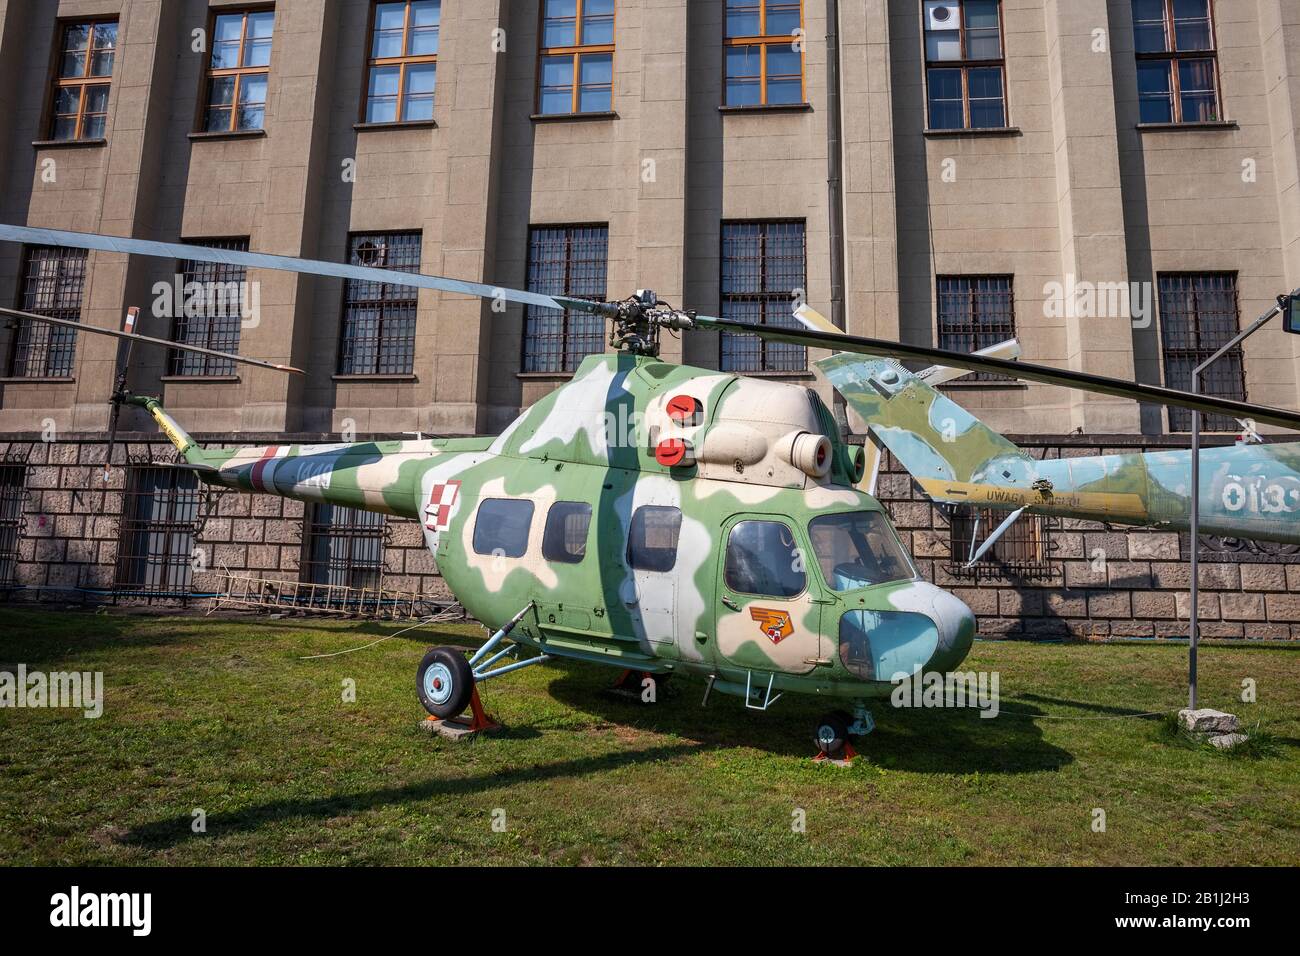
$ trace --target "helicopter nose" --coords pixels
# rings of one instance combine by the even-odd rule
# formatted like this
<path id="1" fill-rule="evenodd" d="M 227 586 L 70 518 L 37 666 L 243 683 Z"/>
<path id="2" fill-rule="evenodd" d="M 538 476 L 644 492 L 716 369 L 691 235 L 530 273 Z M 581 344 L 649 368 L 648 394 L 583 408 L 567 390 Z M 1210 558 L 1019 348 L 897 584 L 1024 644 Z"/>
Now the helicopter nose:
<path id="1" fill-rule="evenodd" d="M 927 671 L 946 673 L 956 668 L 966 657 L 973 643 L 976 631 L 976 618 L 970 608 L 962 601 L 950 592 L 925 583 L 923 587 L 929 590 L 933 609 L 931 615 L 938 628 L 938 639 L 935 652 L 926 666 Z"/>
<path id="2" fill-rule="evenodd" d="M 975 631 L 975 616 L 964 603 L 946 591 L 925 582 L 914 582 L 889 593 L 889 610 L 849 610 L 842 616 L 839 636 L 840 660 L 850 672 L 866 680 L 891 681 L 916 672 L 949 672 L 963 660 L 972 645 Z"/>

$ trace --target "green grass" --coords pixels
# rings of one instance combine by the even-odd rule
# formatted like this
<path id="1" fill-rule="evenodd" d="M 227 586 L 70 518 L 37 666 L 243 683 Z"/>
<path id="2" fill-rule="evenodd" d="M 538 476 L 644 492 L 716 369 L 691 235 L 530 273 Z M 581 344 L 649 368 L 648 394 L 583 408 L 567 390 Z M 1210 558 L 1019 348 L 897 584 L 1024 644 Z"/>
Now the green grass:
<path id="1" fill-rule="evenodd" d="M 396 626 L 303 620 L 226 620 L 0 610 L 0 663 L 33 669 L 104 671 L 105 715 L 94 721 L 67 710 L 0 709 L 0 860 L 31 864 L 724 864 L 1300 864 L 1300 653 L 1284 649 L 1206 647 L 1201 654 L 1202 701 L 1239 714 L 1262 745 L 1229 755 L 1181 740 L 1164 719 L 1130 715 L 1177 710 L 1185 696 L 1186 650 L 1175 646 L 978 644 L 966 667 L 1000 672 L 1003 714 L 989 721 L 972 712 L 875 709 L 878 730 L 860 743 L 863 758 L 846 770 L 812 764 L 811 726 L 823 702 L 788 695 L 766 714 L 745 711 L 737 699 L 717 696 L 701 710 L 702 681 L 678 681 L 668 699 L 650 708 L 601 693 L 616 674 L 608 668 L 552 663 L 486 685 L 485 702 L 508 729 L 467 743 L 451 743 L 420 732 L 413 672 L 428 643 L 476 644 L 483 634 L 477 627 L 455 626 L 390 640 L 358 653 L 307 662 L 300 657 L 352 648 L 396 630 Z M 1258 703 L 1238 700 L 1245 677 L 1258 683 Z M 193 809 L 206 811 L 207 833 L 191 832 Z M 1106 810 L 1106 833 L 1093 832 L 1093 808 Z M 343 680 L 356 680 L 356 703 L 342 702 Z M 806 812 L 806 833 L 791 829 L 795 808 Z M 505 810 L 505 833 L 491 827 L 496 809 Z"/>

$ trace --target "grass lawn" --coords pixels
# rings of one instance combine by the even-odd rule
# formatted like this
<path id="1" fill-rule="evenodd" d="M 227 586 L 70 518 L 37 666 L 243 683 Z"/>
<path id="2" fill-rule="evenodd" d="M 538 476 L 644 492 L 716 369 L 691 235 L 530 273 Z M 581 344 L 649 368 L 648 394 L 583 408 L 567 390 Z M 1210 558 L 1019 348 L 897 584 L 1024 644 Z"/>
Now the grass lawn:
<path id="1" fill-rule="evenodd" d="M 471 625 L 397 637 L 360 652 L 318 660 L 300 658 L 364 645 L 398 626 L 295 619 L 276 621 L 0 610 L 0 666 L 104 672 L 105 713 L 95 721 L 68 710 L 0 709 L 0 859 L 12 864 L 928 864 L 1300 864 L 1300 651 L 1209 646 L 1201 654 L 1202 703 L 1239 713 L 1263 744 L 1245 753 L 1223 754 L 1182 741 L 1162 719 L 1130 716 L 1147 711 L 1173 712 L 1185 701 L 1186 649 L 1174 646 L 978 644 L 965 667 L 1000 672 L 1002 715 L 982 720 L 975 711 L 874 709 L 879 729 L 861 742 L 862 759 L 846 770 L 812 764 L 810 734 L 823 702 L 788 695 L 766 714 L 746 711 L 737 699 L 717 696 L 701 710 L 703 682 L 678 679 L 667 699 L 649 707 L 601 693 L 617 673 L 593 666 L 555 663 L 525 670 L 485 686 L 485 703 L 508 729 L 467 743 L 450 743 L 421 732 L 413 672 L 429 643 L 475 645 L 484 633 Z M 1256 681 L 1258 703 L 1239 701 L 1245 678 Z M 193 811 L 205 811 L 207 833 L 192 832 Z M 1106 811 L 1106 832 L 1093 832 L 1094 807 Z M 355 680 L 356 701 L 343 701 L 344 681 Z M 806 832 L 794 832 L 796 810 L 805 811 Z"/>

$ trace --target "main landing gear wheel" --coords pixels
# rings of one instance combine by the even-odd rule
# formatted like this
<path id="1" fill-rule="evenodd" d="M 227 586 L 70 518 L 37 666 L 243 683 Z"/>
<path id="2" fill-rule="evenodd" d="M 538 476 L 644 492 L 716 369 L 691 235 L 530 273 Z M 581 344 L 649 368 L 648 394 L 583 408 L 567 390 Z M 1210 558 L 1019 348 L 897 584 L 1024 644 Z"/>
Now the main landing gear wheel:
<path id="1" fill-rule="evenodd" d="M 842 709 L 825 714 L 818 722 L 814 734 L 814 742 L 822 754 L 831 759 L 841 759 L 849 742 L 849 728 L 853 722 L 853 716 Z"/>
<path id="2" fill-rule="evenodd" d="M 417 689 L 420 701 L 426 710 L 435 717 L 445 720 L 461 714 L 469 704 L 474 690 L 474 676 L 468 660 L 460 653 L 447 648 L 434 648 L 426 653 L 417 672 Z"/>

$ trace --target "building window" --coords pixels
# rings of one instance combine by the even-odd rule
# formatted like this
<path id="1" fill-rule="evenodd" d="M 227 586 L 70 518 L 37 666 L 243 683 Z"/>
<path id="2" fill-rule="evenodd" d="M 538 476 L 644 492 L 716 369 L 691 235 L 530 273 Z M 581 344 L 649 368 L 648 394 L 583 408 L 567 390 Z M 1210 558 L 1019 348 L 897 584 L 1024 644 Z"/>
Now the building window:
<path id="1" fill-rule="evenodd" d="M 965 277 L 941 277 L 937 279 L 937 319 L 939 348 L 968 354 L 1015 337 L 1013 281 L 1011 276 Z M 997 373 L 976 372 L 964 377 L 968 381 L 1005 382 L 1010 378 Z"/>
<path id="2" fill-rule="evenodd" d="M 603 301 L 606 295 L 608 227 L 603 225 L 532 227 L 530 233 L 527 287 L 529 291 Z M 525 316 L 523 372 L 573 372 L 586 356 L 604 351 L 605 318 L 584 312 L 527 306 Z"/>
<path id="3" fill-rule="evenodd" d="M 264 129 L 274 16 L 273 10 L 222 13 L 215 16 L 210 34 L 212 41 L 203 129 L 207 132 L 228 132 Z"/>
<path id="4" fill-rule="evenodd" d="M 23 285 L 18 307 L 22 311 L 80 322 L 87 256 L 86 250 L 44 246 L 25 248 Z M 23 378 L 66 377 L 73 375 L 77 330 L 43 323 L 24 322 L 18 324 L 10 357 L 10 376 Z"/>
<path id="5" fill-rule="evenodd" d="M 1205 274 L 1163 274 L 1158 278 L 1165 385 L 1170 388 L 1189 392 L 1192 382 L 1192 370 L 1240 332 L 1236 273 L 1209 273 Z M 1246 397 L 1244 355 L 1239 345 L 1223 356 L 1202 375 L 1201 394 L 1244 401 Z M 1232 417 L 1221 415 L 1204 415 L 1202 424 L 1206 430 L 1224 432 L 1239 431 L 1241 426 Z M 1169 407 L 1169 428 L 1175 432 L 1190 431 L 1192 422 L 1192 411 Z"/>
<path id="6" fill-rule="evenodd" d="M 802 43 L 802 13 L 800 0 L 726 0 L 725 59 L 725 106 L 748 106 L 798 104 L 805 103 Z"/>
<path id="7" fill-rule="evenodd" d="M 433 120 L 440 27 L 441 0 L 405 0 L 405 2 L 383 2 L 375 4 L 364 119 L 369 123 L 415 122 Z"/>
<path id="8" fill-rule="evenodd" d="M 93 21 L 62 24 L 57 72 L 54 84 L 49 136 L 54 140 L 91 140 L 104 138 L 111 77 L 114 66 L 118 27 L 117 21 Z"/>
<path id="9" fill-rule="evenodd" d="M 309 506 L 300 576 L 301 582 L 356 588 L 378 588 L 382 581 L 386 525 L 384 515 L 329 503 L 316 503 Z"/>
<path id="10" fill-rule="evenodd" d="M 142 466 L 129 469 L 123 509 L 123 520 L 116 572 L 117 588 L 160 593 L 185 593 L 191 588 L 193 554 L 203 494 L 194 473 L 182 469 Z"/>
<path id="11" fill-rule="evenodd" d="M 344 312 L 339 370 L 340 374 L 364 375 L 391 374 L 410 375 L 414 367 L 414 350 L 418 296 L 414 287 L 348 279 L 344 287 Z M 420 268 L 422 236 L 420 232 L 357 234 L 350 237 L 350 260 L 353 265 L 418 273 Z"/>
<path id="12" fill-rule="evenodd" d="M 753 324 L 800 328 L 793 316 L 794 302 L 806 289 L 805 224 L 801 221 L 723 222 L 721 258 L 721 310 L 723 318 Z M 806 349 L 802 346 L 766 341 L 752 334 L 722 332 L 721 337 L 721 369 L 735 372 L 799 372 L 807 369 Z"/>
<path id="13" fill-rule="evenodd" d="M 1022 515 L 971 568 L 966 566 L 970 557 L 1008 516 L 1008 512 L 967 506 L 954 506 L 948 510 L 950 530 L 951 564 L 949 572 L 961 576 L 977 576 L 983 571 L 1023 578 L 1050 576 L 1056 572 L 1050 559 L 1052 551 L 1048 526 L 1043 516 Z"/>
<path id="14" fill-rule="evenodd" d="M 25 498 L 25 468 L 21 465 L 0 465 L 0 589 L 14 586 L 17 577 L 18 545 L 22 527 L 23 505 Z"/>
<path id="15" fill-rule="evenodd" d="M 238 353 L 241 325 L 247 304 L 246 268 L 240 265 L 182 260 L 179 265 L 182 281 L 183 297 L 174 304 L 175 312 L 172 341 L 232 353 Z M 229 376 L 235 374 L 235 365 L 231 360 L 173 349 L 169 363 L 170 374 L 178 376 Z M 248 238 L 214 240 L 188 240 L 190 244 L 242 252 L 249 249 Z"/>
<path id="16" fill-rule="evenodd" d="M 1187 124 L 1217 122 L 1222 118 L 1219 106 L 1217 75 L 1218 69 L 1213 20 L 1209 0 L 1133 0 L 1133 11 L 1140 122 L 1158 124 Z"/>
<path id="17" fill-rule="evenodd" d="M 545 115 L 554 115 L 609 112 L 612 108 L 615 0 L 543 0 L 538 82 L 538 113 Z"/>
<path id="18" fill-rule="evenodd" d="M 929 112 L 929 128 L 934 129 L 985 129 L 1006 127 L 1005 65 L 999 0 L 926 0 L 923 6 Z"/>

